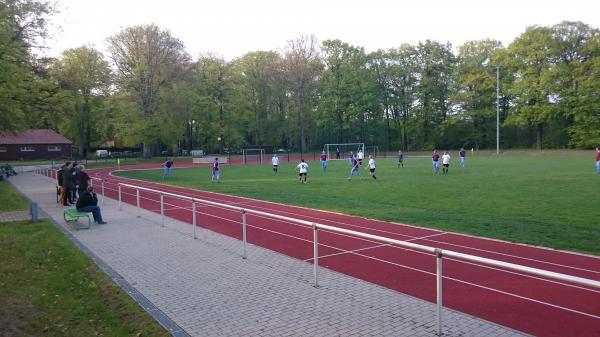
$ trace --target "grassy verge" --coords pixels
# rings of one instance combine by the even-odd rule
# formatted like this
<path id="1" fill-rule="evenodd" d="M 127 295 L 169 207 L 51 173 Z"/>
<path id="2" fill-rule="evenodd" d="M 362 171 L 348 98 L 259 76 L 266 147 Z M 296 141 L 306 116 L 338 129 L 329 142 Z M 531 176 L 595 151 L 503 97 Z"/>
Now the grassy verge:
<path id="1" fill-rule="evenodd" d="M 38 223 L 21 222 L 0 223 L 0 290 L 0 336 L 6 337 L 21 336 L 170 336 L 163 328 L 105 275 L 89 258 L 82 253 L 61 233 L 45 220 Z"/>
<path id="2" fill-rule="evenodd" d="M 279 174 L 274 174 L 268 165 L 223 166 L 221 184 L 210 184 L 210 168 L 175 169 L 173 177 L 166 182 L 176 185 L 340 212 L 350 214 L 518 242 L 600 255 L 600 222 L 598 200 L 600 177 L 594 173 L 593 158 L 573 156 L 551 156 L 479 157 L 467 157 L 467 168 L 460 168 L 455 158 L 447 176 L 432 174 L 430 157 L 407 157 L 404 168 L 397 168 L 394 159 L 378 159 L 377 182 L 369 178 L 346 180 L 350 168 L 345 161 L 330 162 L 327 172 L 322 173 L 318 162 L 310 162 L 309 183 L 305 186 L 298 183 L 295 164 L 282 164 Z M 164 182 L 161 170 L 122 172 L 118 175 L 147 180 Z M 362 174 L 368 176 L 365 170 L 361 169 Z"/>
<path id="3" fill-rule="evenodd" d="M 27 202 L 7 181 L 3 180 L 4 181 L 0 181 L 0 212 L 26 210 L 28 206 Z"/>

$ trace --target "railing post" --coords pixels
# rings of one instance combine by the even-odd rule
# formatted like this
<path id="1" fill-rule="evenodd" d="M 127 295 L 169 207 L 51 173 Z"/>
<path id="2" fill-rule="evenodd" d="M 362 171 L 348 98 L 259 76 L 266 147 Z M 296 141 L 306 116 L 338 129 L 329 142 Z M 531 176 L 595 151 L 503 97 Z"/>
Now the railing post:
<path id="1" fill-rule="evenodd" d="M 118 185 L 118 197 L 119 211 L 123 210 L 122 209 L 122 186 L 119 182 Z"/>
<path id="2" fill-rule="evenodd" d="M 192 218 L 193 230 L 193 238 L 196 239 L 197 239 L 196 230 L 196 203 L 194 200 L 192 203 L 192 214 L 193 220 Z"/>
<path id="3" fill-rule="evenodd" d="M 104 204 L 105 196 L 105 182 L 103 178 L 101 181 L 101 188 L 102 198 L 101 202 L 102 206 Z"/>
<path id="4" fill-rule="evenodd" d="M 137 217 L 141 217 L 141 213 L 140 200 L 140 190 L 138 189 L 136 189 L 136 203 L 138 211 L 138 213 Z"/>
<path id="5" fill-rule="evenodd" d="M 436 327 L 437 327 L 436 331 L 438 336 L 442 336 L 442 310 L 443 306 L 442 285 L 442 279 L 443 281 L 442 272 L 442 250 L 438 248 L 435 249 L 436 259 L 436 278 L 437 300 L 437 320 Z"/>
<path id="6" fill-rule="evenodd" d="M 165 226 L 165 222 L 164 205 L 164 195 L 161 191 L 160 196 L 160 203 L 161 221 L 161 226 L 163 227 Z"/>
<path id="7" fill-rule="evenodd" d="M 243 244 L 243 256 L 242 254 L 243 259 L 246 259 L 247 257 L 247 228 L 246 211 L 247 210 L 243 209 L 240 211 L 242 212 L 242 216 Z"/>
<path id="8" fill-rule="evenodd" d="M 314 222 L 312 225 L 313 231 L 313 255 L 314 253 L 313 260 L 313 267 L 314 283 L 314 287 L 318 287 L 318 230 L 317 226 Z"/>

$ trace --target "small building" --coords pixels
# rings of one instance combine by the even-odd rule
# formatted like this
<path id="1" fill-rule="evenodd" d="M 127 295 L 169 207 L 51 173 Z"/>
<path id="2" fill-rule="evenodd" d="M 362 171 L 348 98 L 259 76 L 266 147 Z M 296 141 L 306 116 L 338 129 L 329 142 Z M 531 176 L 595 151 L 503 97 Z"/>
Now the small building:
<path id="1" fill-rule="evenodd" d="M 71 157 L 71 152 L 72 142 L 63 136 L 50 129 L 30 129 L 19 132 L 15 134 L 7 132 L 0 132 L 0 161 L 26 160 L 57 159 Z"/>

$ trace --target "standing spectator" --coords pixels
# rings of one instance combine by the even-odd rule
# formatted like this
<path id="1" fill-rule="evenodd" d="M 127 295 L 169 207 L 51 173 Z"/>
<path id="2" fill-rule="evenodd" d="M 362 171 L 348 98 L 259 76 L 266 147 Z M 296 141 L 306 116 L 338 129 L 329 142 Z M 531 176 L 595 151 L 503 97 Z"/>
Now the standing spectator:
<path id="1" fill-rule="evenodd" d="M 404 167 L 403 164 L 403 160 L 404 156 L 402 151 L 400 149 L 398 152 L 398 168 L 400 168 L 400 166 Z"/>
<path id="2" fill-rule="evenodd" d="M 465 160 L 466 152 L 462 146 L 459 152 L 459 160 L 460 166 L 464 168 L 465 166 Z"/>
<path id="3" fill-rule="evenodd" d="M 446 151 L 443 155 L 442 157 L 443 173 L 445 175 L 448 173 L 450 162 L 451 157 L 448 151 Z"/>
<path id="4" fill-rule="evenodd" d="M 63 206 L 71 206 L 74 202 L 72 196 L 72 190 L 74 189 L 73 182 L 71 176 L 70 169 L 71 171 L 72 166 L 70 162 L 66 162 L 62 169 L 61 175 L 62 185 L 64 192 L 63 202 Z"/>
<path id="5" fill-rule="evenodd" d="M 76 203 L 75 202 L 77 198 L 77 168 L 78 164 L 75 162 L 73 162 L 69 171 L 69 177 L 71 181 L 71 197 L 72 203 Z"/>
<path id="6" fill-rule="evenodd" d="M 63 172 L 68 162 L 61 166 L 57 172 L 57 180 L 59 191 L 59 202 L 66 206 L 66 202 L 65 185 L 63 181 Z"/>
<path id="7" fill-rule="evenodd" d="M 280 161 L 279 156 L 278 158 L 277 154 L 274 154 L 272 158 L 272 162 L 273 170 L 274 173 L 278 173 L 278 168 Z"/>
<path id="8" fill-rule="evenodd" d="M 434 149 L 432 157 L 432 161 L 433 171 L 434 174 L 438 174 L 439 170 L 439 161 L 440 157 L 437 151 L 437 150 Z"/>
<path id="9" fill-rule="evenodd" d="M 94 187 L 88 186 L 86 190 L 82 193 L 77 201 L 76 207 L 78 211 L 83 212 L 92 212 L 94 220 L 97 224 L 101 225 L 106 223 L 102 218 L 101 211 L 99 206 L 97 206 L 98 200 L 96 194 L 93 190 Z"/>
<path id="10" fill-rule="evenodd" d="M 87 189 L 89 185 L 90 178 L 86 171 L 85 172 L 85 168 L 83 165 L 79 165 L 78 168 L 77 179 L 78 193 L 80 197 Z"/>
<path id="11" fill-rule="evenodd" d="M 351 180 L 353 175 L 356 173 L 362 180 L 362 176 L 359 170 L 359 163 L 356 157 L 355 156 L 352 160 L 352 167 L 350 173 L 348 177 L 348 180 Z"/>
<path id="12" fill-rule="evenodd" d="M 375 175 L 375 173 L 376 165 L 375 160 L 372 155 L 369 155 L 369 159 L 367 167 L 372 178 L 375 180 L 377 179 Z"/>
<path id="13" fill-rule="evenodd" d="M 323 150 L 321 154 L 320 156 L 320 160 L 322 165 L 322 171 L 325 172 L 326 172 L 327 166 L 327 154 Z"/>
<path id="14" fill-rule="evenodd" d="M 220 170 L 218 158 L 215 158 L 214 162 L 212 164 L 212 171 L 211 182 L 215 182 L 220 183 Z"/>
<path id="15" fill-rule="evenodd" d="M 336 159 L 340 159 L 340 152 L 339 148 L 340 147 L 336 148 Z"/>
<path id="16" fill-rule="evenodd" d="M 174 163 L 173 160 L 169 159 L 164 163 L 164 168 L 163 179 L 170 178 L 171 176 L 173 164 Z"/>
<path id="17" fill-rule="evenodd" d="M 596 173 L 599 174 L 600 174 L 600 147 L 596 147 Z"/>
<path id="18" fill-rule="evenodd" d="M 362 166 L 362 162 L 364 158 L 364 154 L 362 150 L 359 150 L 357 154 L 357 158 L 360 166 L 361 164 Z"/>
<path id="19" fill-rule="evenodd" d="M 296 168 L 299 172 L 299 179 L 302 184 L 307 183 L 307 179 L 308 165 L 303 158 L 301 161 L 297 166 Z"/>

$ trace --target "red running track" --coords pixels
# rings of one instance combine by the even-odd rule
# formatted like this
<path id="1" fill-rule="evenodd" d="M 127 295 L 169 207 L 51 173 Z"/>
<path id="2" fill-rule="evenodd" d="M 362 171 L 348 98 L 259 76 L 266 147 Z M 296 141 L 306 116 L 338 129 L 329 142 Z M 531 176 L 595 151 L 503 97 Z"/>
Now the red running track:
<path id="1" fill-rule="evenodd" d="M 467 262 L 445 258 L 443 267 L 444 279 L 443 286 L 444 306 L 537 336 L 600 336 L 600 290 L 565 283 Z M 481 238 L 423 228 L 256 200 L 111 176 L 112 168 L 92 171 L 94 177 L 105 179 L 106 195 L 117 199 L 116 183 L 121 182 L 233 205 L 421 244 L 600 281 L 600 258 L 596 257 Z M 319 265 L 324 267 L 435 303 L 435 257 L 428 254 L 320 230 L 319 239 Z M 312 263 L 312 229 L 278 220 L 248 215 L 248 242 Z M 197 207 L 197 225 L 242 240 L 241 213 L 204 205 Z M 165 212 L 168 217 L 192 223 L 191 202 L 165 196 Z M 159 195 L 141 191 L 141 207 L 160 213 Z M 135 190 L 123 188 L 123 202 L 136 205 Z M 157 164 L 146 164 L 134 168 L 158 168 Z"/>

